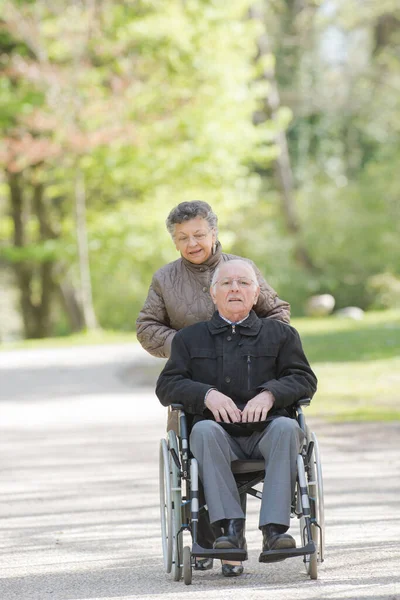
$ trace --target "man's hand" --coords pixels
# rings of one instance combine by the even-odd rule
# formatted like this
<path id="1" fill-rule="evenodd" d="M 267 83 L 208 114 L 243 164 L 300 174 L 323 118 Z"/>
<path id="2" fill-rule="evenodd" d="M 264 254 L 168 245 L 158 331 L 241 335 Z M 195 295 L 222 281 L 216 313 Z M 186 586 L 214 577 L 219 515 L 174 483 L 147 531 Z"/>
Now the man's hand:
<path id="1" fill-rule="evenodd" d="M 273 406 L 275 399 L 272 393 L 268 391 L 263 391 L 249 401 L 247 403 L 242 413 L 241 418 L 242 422 L 257 422 L 266 420 L 268 413 Z"/>
<path id="2" fill-rule="evenodd" d="M 208 394 L 205 402 L 206 406 L 212 413 L 217 422 L 234 423 L 241 421 L 241 412 L 231 398 L 216 390 L 211 390 Z"/>

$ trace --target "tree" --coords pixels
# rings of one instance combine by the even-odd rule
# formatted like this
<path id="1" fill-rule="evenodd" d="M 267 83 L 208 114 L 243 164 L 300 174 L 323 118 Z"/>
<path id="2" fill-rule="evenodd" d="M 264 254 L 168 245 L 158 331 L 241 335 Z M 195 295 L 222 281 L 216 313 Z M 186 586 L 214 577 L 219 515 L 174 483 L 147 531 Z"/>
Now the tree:
<path id="1" fill-rule="evenodd" d="M 154 1 L 58 3 L 38 2 L 4 2 L 4 64 L 9 95 L 7 105 L 9 117 L 2 125 L 3 147 L 1 158 L 4 168 L 18 176 L 22 193 L 28 196 L 31 174 L 39 172 L 48 223 L 52 222 L 52 236 L 40 237 L 33 212 L 26 223 L 26 234 L 17 253 L 11 236 L 3 254 L 17 269 L 30 267 L 35 274 L 43 262 L 53 261 L 50 273 L 54 286 L 64 292 L 79 281 L 79 262 L 73 216 L 74 198 L 83 199 L 82 181 L 85 185 L 86 218 L 80 221 L 88 236 L 88 248 L 83 288 L 93 287 L 93 304 L 101 326 L 132 328 L 152 271 L 173 254 L 164 230 L 164 220 L 172 205 L 183 199 L 201 197 L 212 202 L 223 216 L 237 206 L 255 203 L 258 178 L 250 173 L 253 153 L 267 161 L 272 152 L 268 122 L 256 129 L 250 120 L 258 101 L 256 87 L 252 87 L 256 26 L 244 18 L 249 2 L 236 0 L 225 6 L 218 2 L 199 0 L 191 3 Z M 85 321 L 81 294 L 81 315 L 70 314 L 71 324 Z M 77 301 L 65 298 L 62 306 L 77 306 Z M 11 104 L 17 90 L 22 102 Z M 19 152 L 9 151 L 19 145 Z M 32 294 L 31 285 L 25 294 Z M 67 276 L 71 285 L 64 284 Z"/>

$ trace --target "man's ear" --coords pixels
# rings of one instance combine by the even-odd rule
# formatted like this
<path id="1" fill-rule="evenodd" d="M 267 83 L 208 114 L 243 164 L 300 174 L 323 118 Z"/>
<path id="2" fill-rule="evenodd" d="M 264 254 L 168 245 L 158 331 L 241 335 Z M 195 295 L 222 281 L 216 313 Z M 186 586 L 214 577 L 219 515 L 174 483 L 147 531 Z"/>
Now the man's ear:
<path id="1" fill-rule="evenodd" d="M 216 299 L 214 291 L 214 287 L 212 285 L 210 288 L 210 294 L 214 304 L 216 304 Z"/>
<path id="2" fill-rule="evenodd" d="M 255 299 L 254 300 L 253 305 L 256 305 L 260 294 L 260 290 L 258 289 L 255 295 Z"/>

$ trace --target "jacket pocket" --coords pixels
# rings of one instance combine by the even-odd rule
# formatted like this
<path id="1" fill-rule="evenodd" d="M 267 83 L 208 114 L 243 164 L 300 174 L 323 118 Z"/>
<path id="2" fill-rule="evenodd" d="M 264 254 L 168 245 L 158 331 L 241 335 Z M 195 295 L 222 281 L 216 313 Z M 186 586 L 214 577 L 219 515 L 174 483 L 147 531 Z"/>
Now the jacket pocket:
<path id="1" fill-rule="evenodd" d="M 216 351 L 212 349 L 200 348 L 193 348 L 191 351 L 191 358 L 192 370 L 195 375 L 195 380 L 204 383 L 217 386 L 218 382 L 217 355 Z"/>
<path id="2" fill-rule="evenodd" d="M 275 378 L 275 363 L 279 347 L 276 345 L 269 345 L 271 346 L 261 348 L 247 347 L 241 347 L 242 362 L 245 359 L 246 367 L 247 390 L 252 390 L 269 380 Z"/>
<path id="3" fill-rule="evenodd" d="M 256 357 L 254 358 L 263 357 L 272 357 L 276 358 L 278 354 L 279 349 L 279 345 L 269 345 L 264 347 L 260 348 L 249 346 L 243 346 L 241 349 L 241 354 L 247 356 Z"/>

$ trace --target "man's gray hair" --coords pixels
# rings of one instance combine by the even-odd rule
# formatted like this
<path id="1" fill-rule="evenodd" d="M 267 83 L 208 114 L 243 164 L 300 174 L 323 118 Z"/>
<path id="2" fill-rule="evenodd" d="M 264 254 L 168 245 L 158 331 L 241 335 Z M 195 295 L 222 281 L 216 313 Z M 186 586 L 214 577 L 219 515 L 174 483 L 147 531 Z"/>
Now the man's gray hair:
<path id="1" fill-rule="evenodd" d="M 198 200 L 186 201 L 179 204 L 171 210 L 166 220 L 166 227 L 172 237 L 174 237 L 175 231 L 175 225 L 191 220 L 197 217 L 201 217 L 205 219 L 211 228 L 218 232 L 218 219 L 216 214 L 212 210 L 211 206 L 206 202 Z"/>
<path id="2" fill-rule="evenodd" d="M 250 262 L 243 259 L 232 259 L 234 260 L 226 261 L 224 262 L 217 267 L 214 272 L 211 283 L 211 288 L 215 285 L 218 280 L 219 274 L 220 271 L 223 266 L 232 262 L 238 263 L 237 262 L 243 263 L 248 266 L 253 273 L 253 277 L 252 278 L 257 285 L 259 285 L 258 282 L 257 276 L 255 270 L 253 266 Z"/>

